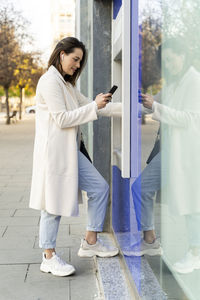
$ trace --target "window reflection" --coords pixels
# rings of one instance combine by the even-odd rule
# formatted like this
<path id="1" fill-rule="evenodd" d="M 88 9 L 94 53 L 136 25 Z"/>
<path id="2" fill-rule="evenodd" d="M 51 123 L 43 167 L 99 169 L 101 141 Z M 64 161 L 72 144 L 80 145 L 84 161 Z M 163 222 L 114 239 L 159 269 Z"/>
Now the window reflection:
<path id="1" fill-rule="evenodd" d="M 200 169 L 200 38 L 200 2 L 196 0 L 160 1 L 140 1 L 139 27 L 140 41 L 140 91 L 154 101 L 153 107 L 143 108 L 142 144 L 142 167 L 143 171 L 139 178 L 133 183 L 132 188 L 134 205 L 137 219 L 138 229 L 142 231 L 155 231 L 161 242 L 162 251 L 161 263 L 166 263 L 179 285 L 183 290 L 188 299 L 199 299 L 200 288 L 198 284 L 200 277 L 200 191 L 199 187 Z M 146 161 L 152 148 L 159 129 L 160 147 L 146 166 Z M 163 280 L 167 280 L 162 269 L 160 275 Z M 179 292 L 174 291 L 174 295 Z M 140 251 L 142 246 L 140 242 Z"/>

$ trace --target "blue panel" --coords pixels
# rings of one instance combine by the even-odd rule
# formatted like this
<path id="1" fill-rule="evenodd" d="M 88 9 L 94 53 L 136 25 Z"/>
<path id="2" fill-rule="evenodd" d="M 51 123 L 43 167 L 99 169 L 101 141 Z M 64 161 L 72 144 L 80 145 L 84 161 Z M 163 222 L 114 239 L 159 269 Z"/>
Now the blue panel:
<path id="1" fill-rule="evenodd" d="M 130 200 L 129 183 L 129 179 L 122 178 L 121 176 L 121 172 L 119 168 L 115 166 L 113 166 L 113 174 L 112 179 L 113 177 L 112 188 L 112 222 L 113 228 L 115 232 L 125 232 L 130 230 L 130 206 L 129 202 Z"/>
<path id="2" fill-rule="evenodd" d="M 113 0 L 113 19 L 117 19 L 116 18 L 122 5 L 122 0 Z"/>
<path id="3" fill-rule="evenodd" d="M 135 205 L 133 202 L 131 187 L 133 182 L 133 180 L 121 177 L 121 171 L 117 166 L 113 166 L 112 171 L 112 179 L 113 177 L 112 186 L 112 223 L 114 232 L 119 244 L 122 251 L 129 249 L 141 238 L 138 229 L 136 217 L 135 212 Z M 141 257 L 125 256 L 125 260 L 128 267 L 131 273 L 139 293 L 141 289 L 141 280 L 142 282 L 141 273 Z M 137 208 L 139 209 L 140 205 Z"/>
<path id="4" fill-rule="evenodd" d="M 138 22 L 138 0 L 131 0 L 131 80 L 131 179 L 126 179 L 122 178 L 120 169 L 116 166 L 112 167 L 113 177 L 112 188 L 113 192 L 112 197 L 112 222 L 114 233 L 122 251 L 130 250 L 134 244 L 140 240 L 141 236 L 138 230 L 138 224 L 140 223 L 141 209 L 141 203 L 140 199 L 141 191 L 140 178 L 135 182 L 136 179 L 140 173 L 141 157 L 141 117 L 139 116 L 138 105 L 138 91 L 140 88 L 140 59 L 139 55 L 140 51 L 140 46 Z M 143 281 L 143 275 L 141 271 L 141 257 L 125 256 L 125 260 L 138 290 L 139 294 L 141 293 L 141 284 Z M 114 18 L 116 18 L 121 6 L 122 1 L 114 1 Z M 137 182 L 137 191 L 139 196 L 135 198 L 134 191 L 130 189 L 134 182 L 134 189 Z M 132 200 L 134 195 L 134 201 Z"/>
<path id="5" fill-rule="evenodd" d="M 139 65 L 140 65 L 139 58 L 140 49 L 139 42 L 138 14 L 138 1 L 134 0 L 131 0 L 131 178 L 135 178 L 139 175 L 140 171 L 141 161 L 141 116 L 139 111 L 138 100 L 138 91 L 140 87 L 140 83 L 139 76 L 140 78 Z M 139 117 L 140 114 L 140 119 Z"/>

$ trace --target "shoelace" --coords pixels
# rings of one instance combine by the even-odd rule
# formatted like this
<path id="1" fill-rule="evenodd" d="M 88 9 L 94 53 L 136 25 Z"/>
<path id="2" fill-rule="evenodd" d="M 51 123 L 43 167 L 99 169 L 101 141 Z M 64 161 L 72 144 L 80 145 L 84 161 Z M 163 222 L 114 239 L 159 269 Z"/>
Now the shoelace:
<path id="1" fill-rule="evenodd" d="M 57 254 L 55 255 L 57 260 L 59 263 L 59 264 L 63 265 L 67 265 L 66 264 L 65 260 L 64 262 Z"/>
<path id="2" fill-rule="evenodd" d="M 97 240 L 99 244 L 103 249 L 108 250 L 110 249 L 110 246 L 106 244 L 105 244 L 103 240 L 98 238 Z"/>

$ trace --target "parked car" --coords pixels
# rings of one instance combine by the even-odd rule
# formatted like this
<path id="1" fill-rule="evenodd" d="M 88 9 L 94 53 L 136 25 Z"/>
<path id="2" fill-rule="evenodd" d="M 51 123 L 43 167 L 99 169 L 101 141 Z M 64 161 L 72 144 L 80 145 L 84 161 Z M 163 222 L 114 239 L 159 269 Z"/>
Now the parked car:
<path id="1" fill-rule="evenodd" d="M 36 109 L 36 105 L 34 105 L 32 106 L 26 107 L 25 112 L 28 113 L 35 113 Z"/>

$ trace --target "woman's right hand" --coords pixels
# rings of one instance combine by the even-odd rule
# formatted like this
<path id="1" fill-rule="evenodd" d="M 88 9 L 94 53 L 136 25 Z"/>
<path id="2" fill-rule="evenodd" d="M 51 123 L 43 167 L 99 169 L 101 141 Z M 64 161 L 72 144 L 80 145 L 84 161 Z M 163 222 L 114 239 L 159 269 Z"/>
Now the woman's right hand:
<path id="1" fill-rule="evenodd" d="M 104 108 L 109 101 L 111 100 L 112 95 L 111 93 L 105 94 L 101 93 L 97 95 L 95 99 L 96 103 L 97 103 L 98 109 Z"/>
<path id="2" fill-rule="evenodd" d="M 148 94 L 141 94 L 142 98 L 142 102 L 144 107 L 150 109 L 152 109 L 153 104 L 154 100 L 153 96 Z"/>

